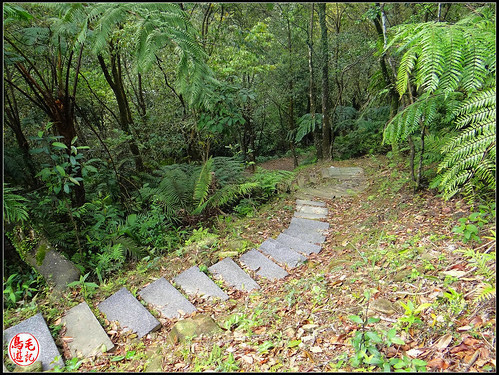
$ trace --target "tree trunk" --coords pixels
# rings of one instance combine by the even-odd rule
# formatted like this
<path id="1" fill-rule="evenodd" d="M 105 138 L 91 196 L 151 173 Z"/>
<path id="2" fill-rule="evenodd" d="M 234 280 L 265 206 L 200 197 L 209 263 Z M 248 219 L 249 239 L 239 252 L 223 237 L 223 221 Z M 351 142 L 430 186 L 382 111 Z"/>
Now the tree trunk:
<path id="1" fill-rule="evenodd" d="M 319 22 L 321 30 L 321 48 L 322 82 L 322 110 L 323 116 L 322 139 L 322 146 L 323 157 L 326 161 L 331 159 L 331 131 L 330 116 L 329 91 L 328 68 L 328 43 L 327 36 L 326 13 L 326 3 L 318 3 L 319 17 Z"/>
<path id="2" fill-rule="evenodd" d="M 389 119 L 391 119 L 397 114 L 399 105 L 399 96 L 395 88 L 395 77 L 392 78 L 393 74 L 390 74 L 387 64 L 385 53 L 383 53 L 380 57 L 379 61 L 382 74 L 386 86 L 389 87 L 390 99 L 390 112 Z M 378 14 L 373 20 L 375 26 L 379 37 L 383 39 L 385 47 L 387 42 L 386 35 L 386 23 L 384 20 L 383 11 L 381 15 Z M 376 3 L 376 6 L 382 9 L 379 3 Z"/>
<path id="3" fill-rule="evenodd" d="M 120 125 L 121 129 L 127 136 L 131 134 L 131 127 L 133 124 L 133 120 L 123 83 L 121 68 L 121 62 L 119 53 L 115 51 L 111 43 L 110 48 L 110 53 L 111 75 L 109 72 L 102 55 L 98 55 L 98 60 L 102 70 L 108 83 L 112 89 L 118 105 Z M 134 158 L 135 162 L 136 170 L 140 172 L 145 170 L 145 169 L 138 145 L 133 137 L 128 141 L 130 150 Z"/>
<path id="4" fill-rule="evenodd" d="M 310 112 L 312 120 L 314 124 L 314 128 L 313 135 L 314 143 L 316 150 L 316 155 L 317 159 L 322 159 L 322 142 L 320 130 L 318 126 L 315 126 L 316 109 L 315 92 L 315 86 L 313 64 L 313 43 L 314 9 L 314 2 L 311 5 L 309 32 L 307 35 L 308 57 L 309 75 L 309 94 Z"/>

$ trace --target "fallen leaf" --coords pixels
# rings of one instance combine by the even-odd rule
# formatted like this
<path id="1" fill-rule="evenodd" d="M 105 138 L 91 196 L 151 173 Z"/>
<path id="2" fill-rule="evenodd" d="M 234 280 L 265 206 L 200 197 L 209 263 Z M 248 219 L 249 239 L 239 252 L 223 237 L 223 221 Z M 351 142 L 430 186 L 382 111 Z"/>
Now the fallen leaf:
<path id="1" fill-rule="evenodd" d="M 460 327 L 458 327 L 457 330 L 458 331 L 462 332 L 467 331 L 471 329 L 472 329 L 472 327 L 468 325 Z"/>
<path id="2" fill-rule="evenodd" d="M 323 352 L 322 348 L 321 348 L 317 346 L 313 346 L 315 347 L 311 347 L 310 350 L 313 353 L 321 353 Z"/>
<path id="3" fill-rule="evenodd" d="M 406 350 L 406 354 L 410 356 L 411 357 L 415 358 L 418 357 L 419 353 L 420 354 L 424 352 L 421 350 L 415 349 L 411 349 L 407 351 Z"/>
<path id="4" fill-rule="evenodd" d="M 447 271 L 441 272 L 445 275 L 451 276 L 454 277 L 459 278 L 466 274 L 466 272 L 457 270 L 449 270 L 451 271 Z"/>
<path id="5" fill-rule="evenodd" d="M 251 365 L 254 361 L 253 357 L 247 355 L 243 355 L 241 358 L 242 360 Z"/>
<path id="6" fill-rule="evenodd" d="M 437 368 L 443 370 L 447 369 L 449 367 L 449 363 L 444 360 L 445 359 L 440 358 L 436 358 L 432 360 L 430 360 L 427 364 L 427 366 L 431 368 Z"/>
<path id="7" fill-rule="evenodd" d="M 433 345 L 433 346 L 438 349 L 442 350 L 446 348 L 449 345 L 453 338 L 451 334 L 447 334 L 443 336 Z"/>

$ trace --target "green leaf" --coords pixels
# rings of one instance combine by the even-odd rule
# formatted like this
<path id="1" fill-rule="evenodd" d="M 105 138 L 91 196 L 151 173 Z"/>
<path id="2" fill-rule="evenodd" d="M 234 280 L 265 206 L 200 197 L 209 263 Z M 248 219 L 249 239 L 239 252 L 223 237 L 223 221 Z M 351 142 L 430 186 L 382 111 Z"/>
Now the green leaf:
<path id="1" fill-rule="evenodd" d="M 381 319 L 379 318 L 372 317 L 368 318 L 367 322 L 368 324 L 375 323 L 379 322 Z"/>
<path id="2" fill-rule="evenodd" d="M 302 341 L 300 340 L 293 340 L 288 343 L 288 347 L 291 348 L 298 346 Z"/>
<path id="3" fill-rule="evenodd" d="M 63 149 L 67 149 L 67 147 L 64 143 L 58 142 L 54 142 L 53 141 L 52 146 Z"/>
<path id="4" fill-rule="evenodd" d="M 370 339 L 370 340 L 376 343 L 381 343 L 382 341 L 381 337 L 376 333 L 371 331 L 369 331 L 364 334 Z"/>
<path id="5" fill-rule="evenodd" d="M 358 324 L 363 324 L 363 323 L 362 319 L 358 316 L 354 315 L 352 315 L 348 316 L 349 319 L 354 322 Z"/>
<path id="6" fill-rule="evenodd" d="M 68 194 L 70 193 L 70 189 L 67 183 L 65 183 L 64 186 L 64 192 Z"/>
<path id="7" fill-rule="evenodd" d="M 397 336 L 396 336 L 392 338 L 391 337 L 390 341 L 395 344 L 400 345 L 405 345 L 405 341 L 401 338 Z"/>
<path id="8" fill-rule="evenodd" d="M 62 177 L 65 177 L 66 175 L 66 171 L 65 173 L 64 167 L 63 169 L 60 165 L 56 165 L 55 167 Z"/>
<path id="9" fill-rule="evenodd" d="M 116 356 L 110 359 L 112 360 L 109 361 L 113 362 L 117 362 L 122 360 L 126 358 L 125 357 L 124 355 L 119 355 L 121 356 Z"/>
<path id="10" fill-rule="evenodd" d="M 74 184 L 79 186 L 80 185 L 79 181 L 78 181 L 74 178 L 70 176 L 68 177 L 70 181 L 74 183 Z"/>

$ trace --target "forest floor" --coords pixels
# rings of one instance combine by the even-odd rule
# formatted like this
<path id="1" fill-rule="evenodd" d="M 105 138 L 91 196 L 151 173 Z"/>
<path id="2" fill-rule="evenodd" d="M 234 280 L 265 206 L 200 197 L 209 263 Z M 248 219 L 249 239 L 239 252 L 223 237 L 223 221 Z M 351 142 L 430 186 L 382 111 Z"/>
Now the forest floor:
<path id="1" fill-rule="evenodd" d="M 294 372 L 411 370 L 458 372 L 494 372 L 496 365 L 495 337 L 496 321 L 495 298 L 475 300 L 481 284 L 491 278 L 490 271 L 495 274 L 495 262 L 473 263 L 459 250 L 474 249 L 478 252 L 495 252 L 495 241 L 486 238 L 495 227 L 495 220 L 484 220 L 480 233 L 481 241 L 463 242 L 463 237 L 453 232 L 460 218 L 466 218 L 475 210 L 462 199 L 443 200 L 430 191 L 414 193 L 408 181 L 407 168 L 381 155 L 345 161 L 311 165 L 298 169 L 297 174 L 317 173 L 324 166 L 363 167 L 368 184 L 365 190 L 353 196 L 338 197 L 327 201 L 330 228 L 321 252 L 310 256 L 306 264 L 288 271 L 290 276 L 276 282 L 259 281 L 261 289 L 252 293 L 234 292 L 227 301 L 211 303 L 199 299 L 192 301 L 200 313 L 210 315 L 224 331 L 218 334 L 193 338 L 186 343 L 170 344 L 167 337 L 176 320 L 159 318 L 163 328 L 138 340 L 117 330 L 107 331 L 115 344 L 115 350 L 99 357 L 86 359 L 73 366 L 76 371 L 154 371 L 177 372 L 218 371 L 290 371 Z M 239 241 L 239 253 L 256 247 L 269 237 L 274 238 L 287 227 L 295 209 L 294 192 L 282 194 L 247 217 L 218 219 L 211 232 L 216 240 L 210 246 L 190 247 L 181 258 L 172 254 L 136 264 L 99 289 L 92 299 L 86 299 L 94 310 L 97 303 L 125 284 L 133 293 L 161 275 L 170 280 L 182 270 L 194 264 L 212 264 L 219 260 L 218 252 L 232 250 L 232 243 Z M 267 168 L 292 164 L 291 157 L 266 163 Z M 74 291 L 70 299 L 83 300 L 82 292 Z M 58 344 L 65 346 L 61 337 Z"/>

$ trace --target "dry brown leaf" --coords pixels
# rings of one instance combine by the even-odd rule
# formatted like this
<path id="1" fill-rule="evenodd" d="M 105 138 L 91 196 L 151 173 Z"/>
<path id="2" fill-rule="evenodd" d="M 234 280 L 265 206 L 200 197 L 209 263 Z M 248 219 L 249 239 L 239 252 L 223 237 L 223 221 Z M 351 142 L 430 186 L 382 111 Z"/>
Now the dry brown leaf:
<path id="1" fill-rule="evenodd" d="M 433 369 L 437 368 L 443 370 L 447 369 L 448 368 L 450 364 L 443 359 L 441 358 L 437 358 L 430 360 L 427 364 L 427 366 Z"/>
<path id="2" fill-rule="evenodd" d="M 453 338 L 451 334 L 447 334 L 443 336 L 432 346 L 440 350 L 442 350 L 448 347 L 448 346 L 452 340 L 452 338 Z"/>

